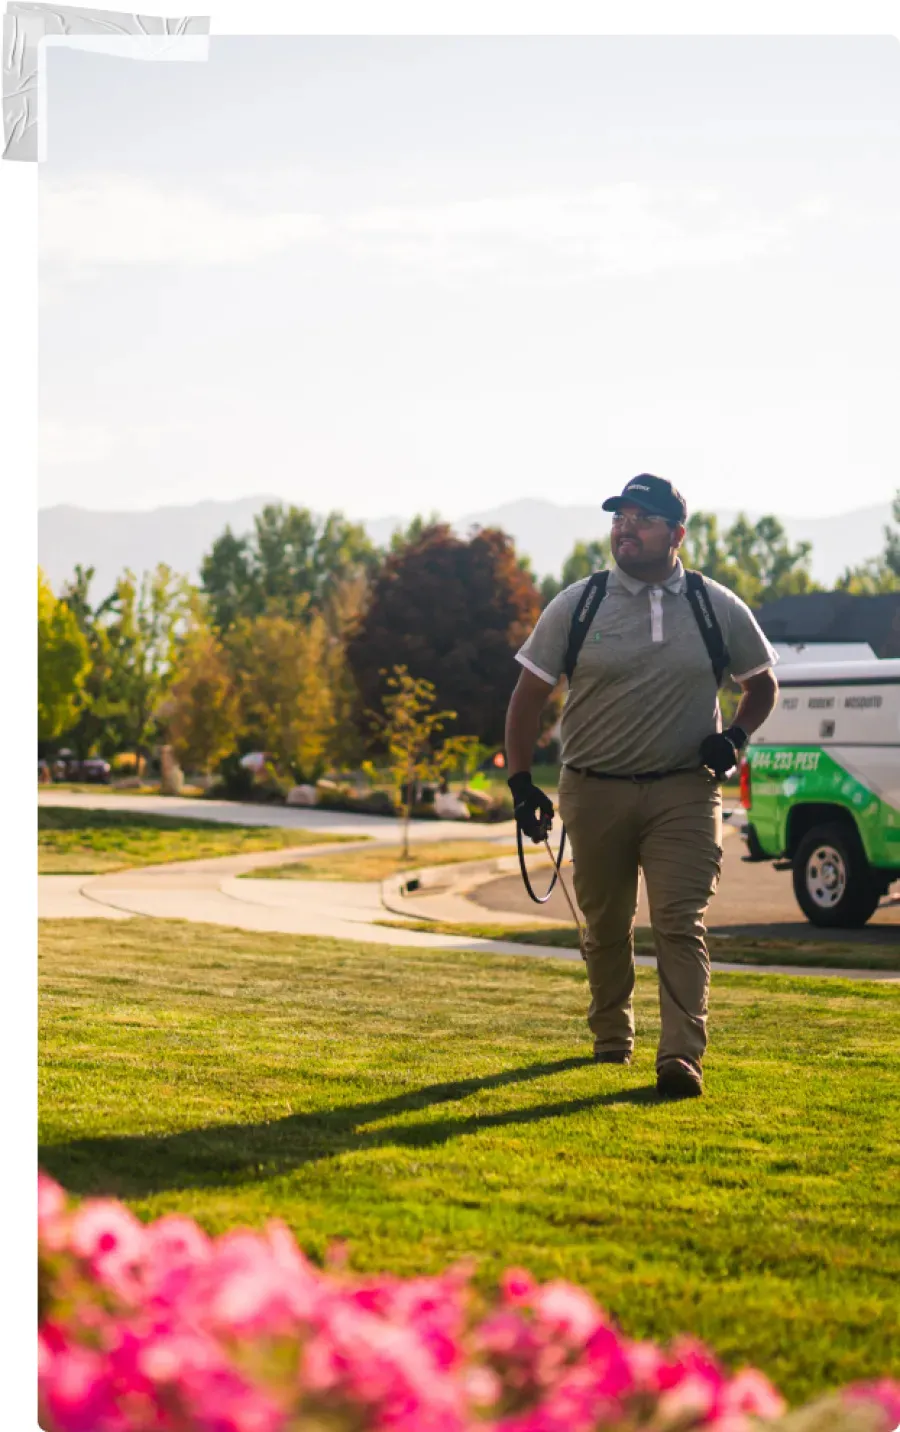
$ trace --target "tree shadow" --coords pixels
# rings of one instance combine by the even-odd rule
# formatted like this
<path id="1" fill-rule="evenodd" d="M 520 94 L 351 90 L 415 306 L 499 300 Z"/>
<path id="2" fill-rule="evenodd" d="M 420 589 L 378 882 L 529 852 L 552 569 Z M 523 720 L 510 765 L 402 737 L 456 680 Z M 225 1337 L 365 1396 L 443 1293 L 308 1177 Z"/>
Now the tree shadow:
<path id="1" fill-rule="evenodd" d="M 661 1104 L 653 1085 L 488 1113 L 478 1113 L 370 1128 L 366 1126 L 468 1097 L 476 1093 L 572 1070 L 593 1063 L 589 1055 L 538 1063 L 482 1077 L 432 1085 L 376 1101 L 292 1114 L 274 1121 L 208 1126 L 174 1133 L 81 1138 L 39 1147 L 39 1165 L 73 1193 L 138 1198 L 166 1191 L 234 1186 L 264 1181 L 303 1166 L 351 1152 L 365 1152 L 387 1147 L 429 1149 L 474 1132 L 534 1123 L 584 1111 L 623 1104 L 649 1106 Z"/>

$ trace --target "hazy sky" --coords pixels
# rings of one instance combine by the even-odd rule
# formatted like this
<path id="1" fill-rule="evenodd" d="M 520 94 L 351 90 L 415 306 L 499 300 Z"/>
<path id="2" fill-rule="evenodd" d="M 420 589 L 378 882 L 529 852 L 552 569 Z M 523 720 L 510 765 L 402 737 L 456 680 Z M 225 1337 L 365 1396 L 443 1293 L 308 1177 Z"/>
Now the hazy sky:
<path id="1" fill-rule="evenodd" d="M 41 167 L 40 502 L 127 509 L 270 492 L 320 510 L 336 506 L 359 518 L 438 509 L 451 518 L 525 496 L 572 503 L 596 502 L 641 469 L 671 476 L 694 506 L 829 514 L 889 499 L 900 485 L 900 281 L 900 44 L 893 38 L 212 39 L 208 63 L 147 63 L 63 49 L 49 52 L 48 158 Z"/>

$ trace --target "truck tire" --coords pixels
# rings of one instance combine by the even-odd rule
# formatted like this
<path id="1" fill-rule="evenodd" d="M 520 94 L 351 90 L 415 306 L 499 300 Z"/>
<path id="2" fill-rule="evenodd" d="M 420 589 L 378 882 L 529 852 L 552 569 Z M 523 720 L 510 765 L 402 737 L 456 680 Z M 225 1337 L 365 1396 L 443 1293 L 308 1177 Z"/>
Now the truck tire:
<path id="1" fill-rule="evenodd" d="M 794 893 L 801 909 L 811 924 L 827 928 L 859 928 L 865 925 L 879 904 L 883 884 L 871 869 L 855 827 L 846 822 L 833 822 L 812 828 L 800 841 L 792 860 Z"/>

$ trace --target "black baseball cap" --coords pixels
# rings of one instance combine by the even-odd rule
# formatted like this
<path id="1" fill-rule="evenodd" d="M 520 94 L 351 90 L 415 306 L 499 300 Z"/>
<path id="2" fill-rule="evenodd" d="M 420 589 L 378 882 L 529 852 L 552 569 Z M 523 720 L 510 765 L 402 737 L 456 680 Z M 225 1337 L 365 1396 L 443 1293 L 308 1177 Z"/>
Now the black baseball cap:
<path id="1" fill-rule="evenodd" d="M 601 505 L 604 511 L 614 511 L 623 503 L 630 502 L 640 506 L 650 513 L 661 516 L 674 523 L 684 523 L 687 516 L 687 508 L 685 500 L 672 483 L 665 479 L 651 474 L 643 473 L 632 479 L 627 483 L 621 494 L 609 498 Z"/>

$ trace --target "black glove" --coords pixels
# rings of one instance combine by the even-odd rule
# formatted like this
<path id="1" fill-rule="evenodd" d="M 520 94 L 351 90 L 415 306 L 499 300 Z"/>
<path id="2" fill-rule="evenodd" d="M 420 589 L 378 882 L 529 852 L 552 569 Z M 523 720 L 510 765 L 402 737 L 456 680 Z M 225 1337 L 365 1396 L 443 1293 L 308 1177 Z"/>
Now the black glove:
<path id="1" fill-rule="evenodd" d="M 719 779 L 728 775 L 736 766 L 739 754 L 747 739 L 747 733 L 738 726 L 732 726 L 723 731 L 710 734 L 701 743 L 699 754 L 701 762 L 712 770 L 713 774 Z"/>
<path id="2" fill-rule="evenodd" d="M 514 802 L 514 813 L 517 824 L 524 834 L 530 837 L 533 842 L 542 843 L 547 837 L 552 826 L 554 807 L 549 797 L 534 784 L 529 772 L 521 771 L 509 778 L 508 783 Z"/>

